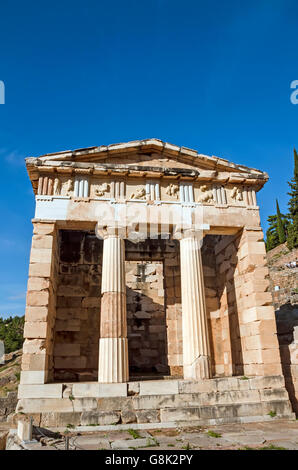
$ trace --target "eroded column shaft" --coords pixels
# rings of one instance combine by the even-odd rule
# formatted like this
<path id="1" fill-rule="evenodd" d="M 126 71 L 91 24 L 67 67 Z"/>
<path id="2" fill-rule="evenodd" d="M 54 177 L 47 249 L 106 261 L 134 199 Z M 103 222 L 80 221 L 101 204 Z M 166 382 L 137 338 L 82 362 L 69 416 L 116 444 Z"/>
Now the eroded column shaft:
<path id="1" fill-rule="evenodd" d="M 204 285 L 200 244 L 200 240 L 193 236 L 183 238 L 180 242 L 181 268 L 182 304 L 183 353 L 184 378 L 195 379 L 205 379 L 211 377 L 210 360 L 210 351 L 206 311 Z"/>
<path id="2" fill-rule="evenodd" d="M 123 239 L 115 235 L 104 239 L 103 251 L 102 282 L 101 316 L 100 327 L 99 354 L 99 368 L 98 381 L 103 383 L 116 382 L 127 382 L 129 377 L 128 366 L 127 322 L 126 317 L 126 294 L 125 271 L 125 245 Z"/>

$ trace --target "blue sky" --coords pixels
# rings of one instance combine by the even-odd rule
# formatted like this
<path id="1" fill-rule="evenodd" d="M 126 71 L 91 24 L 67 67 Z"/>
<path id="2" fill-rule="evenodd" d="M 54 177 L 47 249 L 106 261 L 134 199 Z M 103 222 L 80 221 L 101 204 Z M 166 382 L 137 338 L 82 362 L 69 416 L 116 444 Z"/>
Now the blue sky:
<path id="1" fill-rule="evenodd" d="M 24 157 L 63 150 L 154 137 L 176 144 L 196 149 L 202 153 L 221 156 L 235 162 L 262 169 L 269 173 L 270 181 L 259 195 L 262 223 L 266 229 L 266 217 L 275 211 L 275 196 L 279 199 L 281 210 L 287 212 L 287 184 L 293 169 L 293 147 L 298 145 L 298 106 L 290 102 L 290 83 L 298 78 L 298 4 L 296 0 L 218 1 L 181 0 L 113 1 L 14 1 L 2 0 L 0 14 L 0 78 L 6 86 L 6 103 L 0 107 L 1 211 L 0 254 L 0 315 L 23 314 L 24 310 L 34 203 L 33 193 L 24 166 Z"/>

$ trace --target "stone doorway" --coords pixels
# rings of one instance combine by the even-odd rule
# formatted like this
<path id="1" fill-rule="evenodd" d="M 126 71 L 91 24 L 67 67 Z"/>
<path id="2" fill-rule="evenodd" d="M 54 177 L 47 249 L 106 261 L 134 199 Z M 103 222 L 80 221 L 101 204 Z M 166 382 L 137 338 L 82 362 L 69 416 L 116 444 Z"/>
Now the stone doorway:
<path id="1" fill-rule="evenodd" d="M 169 370 L 167 356 L 167 330 L 165 308 L 164 283 L 164 265 L 163 261 L 126 261 L 126 283 L 127 305 L 128 344 L 129 352 L 129 368 L 131 378 L 141 376 L 164 375 L 169 375 Z"/>

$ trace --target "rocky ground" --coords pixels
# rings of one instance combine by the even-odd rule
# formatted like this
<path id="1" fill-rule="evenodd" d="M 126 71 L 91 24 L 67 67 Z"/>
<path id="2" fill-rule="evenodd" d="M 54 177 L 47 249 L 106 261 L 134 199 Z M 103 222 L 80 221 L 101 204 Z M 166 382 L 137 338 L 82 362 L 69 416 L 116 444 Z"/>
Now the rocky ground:
<path id="1" fill-rule="evenodd" d="M 0 366 L 0 424 L 7 421 L 8 416 L 14 412 L 17 402 L 17 388 L 19 383 L 21 366 L 21 360 L 22 350 L 19 350 L 5 355 L 5 364 Z"/>
<path id="2" fill-rule="evenodd" d="M 17 391 L 17 387 L 20 379 L 21 361 L 22 350 L 19 350 L 5 355 L 5 364 L 0 366 L 0 397 L 5 397 L 8 392 L 13 392 Z"/>

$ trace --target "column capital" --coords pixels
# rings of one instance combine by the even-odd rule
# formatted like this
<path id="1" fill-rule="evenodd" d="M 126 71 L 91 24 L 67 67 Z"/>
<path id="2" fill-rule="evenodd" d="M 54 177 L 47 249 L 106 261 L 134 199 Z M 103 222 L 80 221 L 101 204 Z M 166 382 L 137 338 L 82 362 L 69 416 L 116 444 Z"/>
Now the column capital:
<path id="1" fill-rule="evenodd" d="M 97 223 L 95 230 L 96 237 L 104 240 L 111 237 L 115 237 L 123 239 L 125 239 L 127 234 L 127 227 L 116 224 L 103 224 Z"/>
<path id="2" fill-rule="evenodd" d="M 181 225 L 177 225 L 174 227 L 173 234 L 173 239 L 180 240 L 186 239 L 187 238 L 191 238 L 199 240 L 197 241 L 202 241 L 205 235 L 205 232 L 211 228 L 208 224 L 199 224 L 201 225 L 185 226 Z"/>

